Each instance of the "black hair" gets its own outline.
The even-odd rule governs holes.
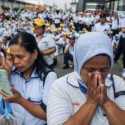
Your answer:
[[[49,70],[50,70],[49,66],[48,65],[44,59],[42,54],[39,49],[35,38],[32,34],[29,33],[24,31],[21,31],[19,32],[15,35],[11,39],[8,44],[8,46],[15,45],[13,44],[18,44],[25,48],[27,52],[28,51],[30,53],[34,53],[32,52],[37,51],[38,55],[36,60],[35,61],[33,65],[33,68],[36,69],[36,72],[41,80],[43,79],[42,73],[44,74]]]

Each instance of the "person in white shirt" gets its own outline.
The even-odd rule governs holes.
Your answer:
[[[39,18],[38,18],[36,19],[35,19],[33,23],[34,25],[34,31],[36,35],[36,41],[37,39],[38,46],[42,54],[50,67],[53,65],[54,61],[54,54],[56,51],[56,44],[51,34],[47,33],[45,33],[45,27],[46,29],[45,22],[43,19]]]
[[[111,28],[113,32],[113,36],[114,36],[119,33],[119,18],[117,14],[115,14],[114,16],[113,14],[112,20],[112,24]]]
[[[10,84],[13,88],[12,89],[13,95],[10,96],[5,93],[3,93],[5,101],[11,102],[12,104],[12,109],[14,116],[18,123],[18,125],[29,125],[27,124],[34,125],[45,125],[46,121],[46,107],[48,99],[48,93],[50,90],[51,86],[53,82],[57,77],[56,73],[50,70],[42,56],[38,48],[37,43],[34,36],[29,33],[25,32],[20,32],[14,36],[9,43],[8,46],[5,59],[3,59],[3,64],[1,64],[2,68],[6,69],[9,75],[9,78]]]
[[[106,32],[110,30],[110,27],[108,23],[106,23],[106,17],[103,15],[101,15],[100,18],[100,22],[95,24],[93,31],[102,32]]]
[[[111,42],[108,36],[103,33],[95,32],[90,32],[80,36],[76,43],[74,47],[74,72],[71,73],[56,80],[53,84],[51,90],[49,94],[49,100],[47,106],[47,124],[50,125],[125,125],[125,117],[124,119],[125,111],[125,81],[118,76],[109,74],[111,70],[113,63],[113,51]]]

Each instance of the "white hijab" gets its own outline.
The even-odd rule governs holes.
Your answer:
[[[82,67],[87,61],[93,57],[101,54],[105,54],[109,56],[110,58],[111,63],[113,66],[113,50],[110,38],[105,34],[104,33],[94,32],[90,32],[86,33],[80,36],[80,37],[77,41],[74,47],[74,69],[78,74],[80,77],[80,72]]]

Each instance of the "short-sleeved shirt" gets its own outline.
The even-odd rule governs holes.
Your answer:
[[[52,86],[49,96],[47,108],[47,113],[48,125],[63,125],[64,123],[65,122],[79,110],[82,105],[86,103],[87,97],[86,99],[86,94],[81,91],[80,88],[78,81],[79,78],[78,77],[77,73],[73,72],[55,81]],[[110,99],[118,105],[121,109],[125,110],[125,95],[118,95],[116,99],[114,96],[114,92],[113,85],[114,84],[116,93],[117,92],[121,91],[125,91],[125,81],[117,76],[114,75],[114,83],[108,77],[105,84],[107,88],[107,94]],[[109,125],[108,119],[107,118],[103,110],[98,106],[96,111],[90,124],[91,125]]]
[[[97,23],[96,25],[95,23],[94,30],[95,31],[100,32],[109,31],[110,29],[110,28],[109,24],[106,23],[102,25],[101,23]]]
[[[44,34],[44,37],[39,41],[38,42],[38,46],[41,52],[42,51],[43,51],[50,48],[54,48],[52,47],[56,48],[56,44],[52,36],[52,34]],[[48,64],[50,65],[54,62],[53,61],[54,54],[50,54],[52,55],[44,56],[44,57]]]
[[[22,73],[15,71],[11,74],[10,78],[10,82],[14,87],[17,91],[19,91],[24,98],[30,101],[35,104],[41,104],[42,101],[45,105],[47,102],[48,96],[47,94],[50,89],[53,82],[57,77],[55,73],[56,72],[50,72],[46,77],[45,84],[43,87],[43,82],[35,72],[35,70],[32,74],[31,77],[27,80],[24,78]],[[18,121],[18,125],[29,125],[30,122],[30,125],[44,125],[45,123],[45,121],[37,118],[31,114],[20,105],[15,103],[12,103],[12,108],[14,115]]]

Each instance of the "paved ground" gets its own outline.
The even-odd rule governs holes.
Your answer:
[[[58,61],[58,63],[55,69],[56,73],[57,71],[58,77],[59,77],[64,75],[68,73],[73,71],[73,68],[66,69],[62,69],[63,63],[63,56],[61,55],[57,57]],[[122,67],[121,61],[117,61],[119,62],[113,66],[113,70],[112,71],[114,74],[121,75]]]

